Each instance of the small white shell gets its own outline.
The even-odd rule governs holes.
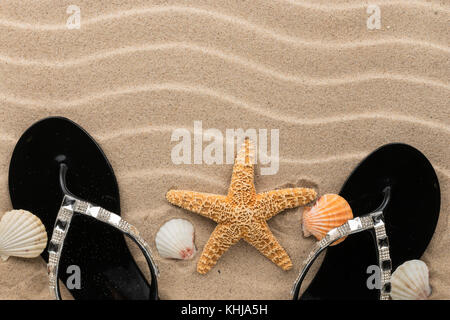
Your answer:
[[[194,227],[189,221],[182,219],[172,219],[164,224],[159,230],[155,239],[157,250],[162,257],[167,258],[180,259],[185,260],[193,258],[196,252],[196,248],[194,242]]]
[[[393,300],[426,300],[431,294],[431,288],[429,284],[429,272],[425,263],[420,260],[411,260],[400,265],[392,275],[391,280],[391,296]]]
[[[5,261],[11,256],[27,258],[33,258],[39,256],[45,248],[47,244],[47,234],[45,228],[40,219],[28,211],[22,210],[13,210],[4,214],[0,222],[0,256]]]

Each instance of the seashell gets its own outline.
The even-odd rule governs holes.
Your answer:
[[[352,209],[346,200],[337,194],[325,194],[317,200],[314,206],[305,209],[303,213],[302,224],[303,231],[305,238],[313,234],[319,241],[332,229],[340,226],[353,217]],[[331,245],[335,245],[343,241],[346,238],[341,238]]]
[[[0,222],[0,256],[5,261],[11,256],[27,258],[33,258],[39,256],[47,246],[47,234],[45,228],[40,219],[28,211],[22,210],[13,210],[4,214]]]
[[[183,260],[192,259],[196,252],[196,248],[194,242],[194,228],[191,222],[184,219],[172,219],[165,223],[159,230],[155,239],[157,249],[160,255],[165,258],[181,259]]]
[[[431,288],[429,284],[429,273],[427,265],[422,260],[410,260],[399,266],[391,276],[391,298],[394,300],[426,300],[431,294]]]

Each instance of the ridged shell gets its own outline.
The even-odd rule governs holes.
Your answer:
[[[27,258],[33,258],[39,256],[43,251],[47,244],[47,234],[45,228],[40,219],[28,211],[22,210],[13,210],[4,214],[0,222],[0,256],[5,261],[11,256]]]
[[[193,258],[196,252],[196,248],[194,242],[194,227],[190,222],[184,219],[172,219],[164,224],[159,230],[155,239],[157,249],[160,255],[165,258],[169,258],[186,260]]]
[[[431,294],[431,288],[429,284],[429,273],[428,268],[424,262],[420,260],[411,260],[400,265],[392,275],[391,280],[391,296],[393,300],[426,300]]]
[[[302,224],[304,236],[307,237],[312,234],[320,241],[326,234],[326,233],[332,229],[340,226],[353,217],[352,209],[346,200],[337,194],[325,194],[318,199],[313,207],[306,208],[303,213]],[[346,238],[342,238],[331,245],[335,245],[343,241]]]

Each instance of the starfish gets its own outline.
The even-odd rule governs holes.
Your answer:
[[[279,243],[270,230],[266,221],[286,209],[300,206],[308,203],[316,198],[316,191],[308,188],[290,188],[270,191],[257,194],[254,185],[254,147],[250,139],[246,138],[235,160],[230,187],[227,196],[181,190],[171,190],[167,193],[166,197],[169,202],[175,205],[213,220],[218,224],[206,244],[197,265],[197,271],[201,274],[206,274],[217,262],[220,257],[234,244],[243,239],[258,250],[269,259],[284,270],[292,269],[292,263],[287,253]]]

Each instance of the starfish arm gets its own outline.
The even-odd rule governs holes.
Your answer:
[[[240,150],[237,155],[234,166],[228,194],[229,199],[236,204],[249,204],[256,195],[254,184],[254,159],[255,153],[254,146],[250,139],[246,138]]]
[[[243,236],[244,240],[253,246],[274,263],[280,267],[284,270],[288,270],[292,268],[292,263],[287,253],[283,248],[278,242],[275,237],[270,230],[266,222],[262,221],[257,223],[252,226],[248,233]]]
[[[260,215],[263,219],[267,220],[271,218],[286,209],[293,208],[304,205],[312,201],[316,198],[317,194],[314,189],[304,188],[289,188],[283,189],[270,191],[258,194],[256,197],[255,209],[259,211]]]
[[[220,224],[216,226],[216,227],[205,246],[202,253],[197,265],[197,271],[201,274],[205,274],[210,271],[212,267],[216,264],[218,260],[231,246],[239,241],[240,237],[238,233],[228,225]]]
[[[182,190],[171,190],[166,195],[167,200],[171,203],[175,205],[213,220],[218,223],[223,222],[226,218],[229,208],[226,196]]]

